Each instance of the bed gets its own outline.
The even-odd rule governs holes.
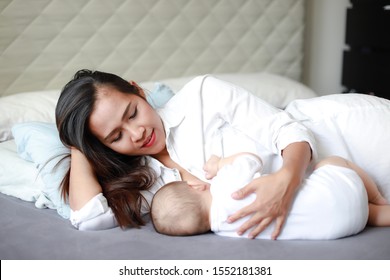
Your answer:
[[[192,77],[208,73],[243,87],[279,108],[289,108],[304,119],[305,110],[317,108],[318,104],[299,102],[317,97],[316,93],[301,83],[304,51],[305,0],[260,0],[238,1],[216,0],[128,0],[106,1],[93,0],[75,1],[46,0],[42,1],[6,0],[0,2],[0,30],[1,34],[0,55],[0,173],[0,259],[5,260],[51,259],[178,260],[242,259],[251,260],[279,260],[390,259],[390,228],[377,228],[367,227],[357,235],[331,241],[278,241],[235,239],[216,236],[210,233],[191,237],[173,237],[161,235],[155,232],[150,222],[140,229],[113,229],[91,232],[77,231],[67,219],[68,207],[59,202],[58,185],[67,163],[57,169],[42,163],[50,157],[51,138],[43,130],[27,128],[17,137],[14,127],[32,123],[53,126],[55,104],[62,87],[77,70],[84,68],[103,70],[137,81],[147,90],[153,103],[163,102],[178,91]],[[383,189],[389,199],[390,186]]]

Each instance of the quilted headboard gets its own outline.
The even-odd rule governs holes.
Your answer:
[[[267,71],[300,80],[302,68],[304,20],[304,0],[109,0],[0,0],[0,96],[29,91],[61,88],[79,68],[87,68],[113,72],[129,79],[143,81],[210,73],[222,73]]]

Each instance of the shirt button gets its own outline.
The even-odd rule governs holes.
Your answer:
[[[179,174],[178,170],[174,169],[174,175],[176,180],[180,180],[180,172]]]

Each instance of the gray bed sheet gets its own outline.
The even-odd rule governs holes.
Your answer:
[[[328,241],[287,241],[253,240],[217,236],[211,233],[188,237],[173,237],[161,235],[155,232],[150,222],[140,229],[130,229],[124,230],[117,228],[102,231],[84,232],[76,230],[68,221],[60,217],[54,210],[46,209],[37,209],[33,203],[26,202],[0,193],[0,207],[1,211],[0,228],[0,259],[5,260],[47,259],[60,260],[86,260],[128,260],[132,259],[143,260],[211,260],[216,259],[220,260],[231,259],[260,260],[339,260],[343,259],[358,260],[390,259],[390,228],[377,228],[367,227],[364,231],[357,235],[341,239]]]

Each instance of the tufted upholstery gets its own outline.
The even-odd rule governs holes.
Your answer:
[[[89,68],[110,71],[137,81],[143,81],[208,73],[221,73],[267,71],[300,80],[303,52],[304,0],[109,0],[0,0],[0,96],[13,94],[17,92],[61,88],[79,68]]]

